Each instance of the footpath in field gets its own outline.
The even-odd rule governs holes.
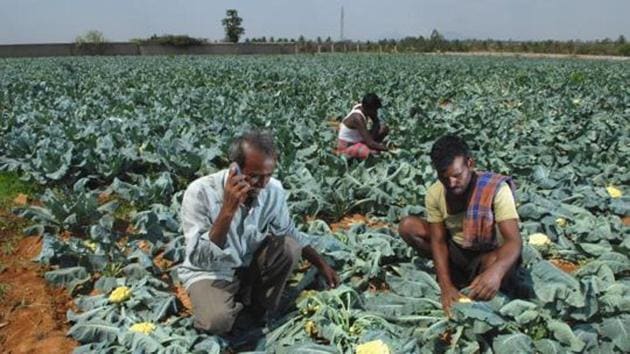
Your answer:
[[[49,285],[43,277],[43,266],[33,261],[41,250],[41,236],[23,236],[22,231],[25,222],[3,207],[0,211],[0,345],[3,353],[69,353],[79,344],[71,338],[66,336],[69,327],[66,317],[66,310],[72,307],[73,301],[65,289]],[[19,203],[26,202],[25,195],[15,199]]]

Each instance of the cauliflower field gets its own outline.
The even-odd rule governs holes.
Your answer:
[[[630,64],[625,62],[467,58],[409,55],[300,56],[0,59],[0,167],[42,186],[41,202],[15,211],[33,222],[26,232],[43,236],[43,247],[37,261],[47,266],[46,279],[70,291],[78,308],[68,312],[69,334],[81,343],[76,352],[216,353],[250,342],[249,351],[284,353],[492,353],[630,353],[630,229],[627,224],[630,213],[629,183],[630,179]],[[194,178],[227,167],[226,152],[230,140],[248,126],[273,131],[281,156],[275,175],[284,183],[296,224],[314,237],[316,247],[339,272],[344,284],[335,290],[323,290],[316,272],[302,264],[291,280],[286,310],[271,327],[253,330],[229,341],[194,331],[190,314],[183,305],[175,270],[184,255],[178,215],[183,190]],[[442,311],[432,262],[408,249],[394,230],[401,216],[424,213],[425,189],[436,179],[427,156],[432,142],[446,132],[457,132],[471,144],[479,168],[515,176],[527,283],[536,295],[527,299],[510,299],[500,294],[490,302],[460,302],[449,320]],[[394,150],[360,164],[334,155],[337,122],[365,92],[375,92],[384,99],[382,115],[391,128]],[[372,222],[331,230],[331,224],[355,212],[368,216]]]

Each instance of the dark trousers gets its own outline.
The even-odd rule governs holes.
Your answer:
[[[200,280],[194,283],[189,287],[188,292],[193,306],[194,326],[198,329],[209,333],[218,335],[225,334],[231,330],[241,310],[246,306],[250,306],[254,313],[261,316],[267,313],[272,313],[276,310],[288,279],[299,260],[301,255],[301,248],[294,239],[287,237],[275,237],[269,236],[256,252],[249,267],[237,270],[233,281],[219,280]]]

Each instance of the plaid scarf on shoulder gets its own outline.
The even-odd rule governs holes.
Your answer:
[[[502,182],[506,182],[510,187],[514,195],[515,187],[511,177],[489,172],[476,172],[476,182],[466,212],[463,224],[463,248],[474,250],[488,250],[496,248],[498,244],[495,231],[495,225],[493,205],[494,198]]]

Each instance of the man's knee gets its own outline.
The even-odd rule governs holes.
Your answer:
[[[204,311],[200,313],[195,313],[194,318],[194,327],[199,330],[214,335],[224,335],[232,329],[236,318],[236,313],[227,309],[214,309],[210,311]]]
[[[403,239],[406,239],[411,236],[413,228],[412,226],[413,222],[412,217],[408,216],[401,219],[401,220],[398,227],[398,232]]]
[[[402,219],[399,224],[398,231],[402,238],[407,241],[408,240],[415,237],[419,237],[425,240],[429,238],[429,234],[428,229],[424,224],[420,218],[413,216],[407,216]]]
[[[238,289],[238,283],[224,280],[209,280],[203,279],[192,283],[188,289],[188,294],[192,303],[194,319],[194,327],[201,331],[207,332],[213,334],[220,335],[230,331],[236,319],[236,317],[242,308],[242,304],[234,301],[234,296]]]

